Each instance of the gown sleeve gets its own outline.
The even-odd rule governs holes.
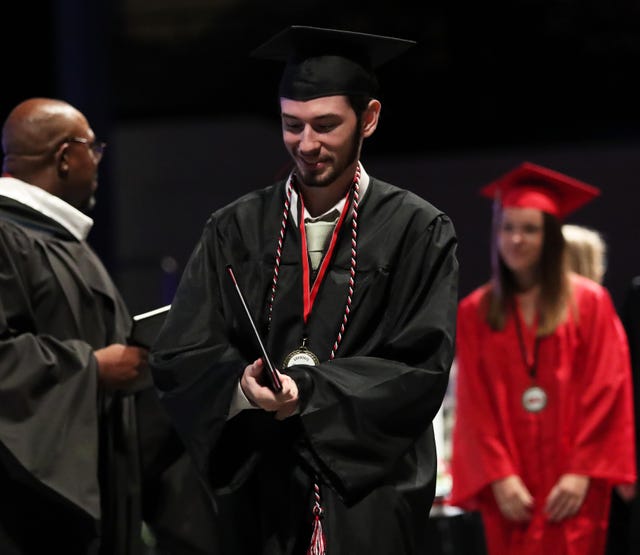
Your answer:
[[[431,424],[442,403],[446,390],[454,348],[458,274],[455,234],[450,219],[441,215],[425,227],[409,226],[404,230],[407,236],[404,250],[400,253],[390,286],[383,322],[356,323],[348,332],[370,336],[371,347],[353,355],[340,356],[314,367],[298,368],[294,377],[306,374],[312,385],[300,417],[305,433],[305,442],[300,442],[300,453],[321,477],[331,484],[336,492],[348,501],[359,499],[381,483],[407,453],[413,452],[422,457],[426,433],[431,434]]]
[[[229,327],[225,320],[218,274],[224,270],[224,265],[218,260],[215,218],[210,218],[187,264],[165,322],[150,351],[150,361],[154,383],[159,392],[163,404],[200,472],[206,475],[211,455],[228,419],[231,402],[244,368],[249,361],[233,345],[228,336]]]
[[[461,302],[458,314],[458,330],[456,342],[456,357],[458,368],[456,383],[456,408],[452,450],[452,484],[451,503],[466,508],[473,508],[473,498],[485,487],[496,480],[517,473],[507,446],[500,431],[500,418],[497,397],[492,392],[495,378],[485,366],[481,360],[490,360],[495,356],[488,352],[481,358],[481,354],[487,347],[482,345],[482,334],[488,329],[480,310],[480,297],[477,293]]]
[[[44,484],[83,509],[95,518],[99,516],[99,495],[96,484],[97,460],[97,364],[90,345],[78,339],[59,339],[70,335],[68,330],[60,329],[56,335],[38,330],[40,305],[39,298],[54,298],[61,293],[45,277],[49,271],[36,246],[24,234],[9,226],[0,228],[0,365],[0,450],[2,463],[16,479],[38,488]]]
[[[578,361],[579,367],[577,390],[581,392],[575,421],[582,422],[573,440],[570,459],[567,463],[567,472],[576,473],[609,480],[613,483],[635,482],[635,453],[632,379],[628,344],[623,327],[606,289],[599,287],[596,291],[578,289],[577,299],[579,312],[578,327],[581,345]]]

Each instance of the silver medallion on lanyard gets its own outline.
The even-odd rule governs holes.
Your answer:
[[[302,194],[298,194],[299,205],[300,209],[298,221],[301,238],[301,246],[303,301],[303,319],[305,330],[307,325],[308,319],[334,253],[335,248],[339,233],[349,209],[351,192],[351,186],[346,193],[344,205],[339,218],[332,233],[330,242],[326,252],[322,259],[317,275],[310,289],[310,267],[307,246],[306,230],[304,220],[305,209]],[[305,331],[301,346],[290,353],[286,356],[283,363],[284,367],[289,367],[297,364],[314,366],[319,364],[319,359],[307,346],[308,338]]]
[[[522,404],[525,410],[532,413],[536,413],[541,411],[546,407],[547,401],[547,395],[544,389],[536,384],[536,378],[540,337],[536,334],[532,360],[530,360],[528,354],[524,340],[521,325],[519,312],[514,302],[513,311],[521,356],[524,364],[531,379],[531,384],[523,393],[521,399]],[[537,329],[537,316],[536,318],[536,331]]]

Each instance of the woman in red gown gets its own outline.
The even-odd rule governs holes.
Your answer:
[[[458,311],[456,417],[453,436],[451,504],[481,511],[489,555],[600,555],[604,554],[611,488],[617,484],[635,482],[634,424],[630,362],[625,334],[606,288],[567,270],[561,224],[565,216],[600,194],[596,188],[542,166],[526,162],[481,190],[483,194],[496,200],[492,279],[462,300]]]

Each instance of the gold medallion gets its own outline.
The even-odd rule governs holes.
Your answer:
[[[307,338],[303,338],[302,346],[288,354],[284,360],[283,364],[285,368],[295,365],[302,365],[315,366],[320,364],[319,360],[315,354],[306,347]]]

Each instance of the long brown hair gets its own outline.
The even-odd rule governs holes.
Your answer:
[[[553,332],[567,317],[567,309],[570,296],[570,286],[565,254],[565,240],[562,233],[561,222],[555,217],[547,213],[543,213],[543,244],[539,267],[539,277],[540,291],[538,335],[546,335]],[[492,246],[492,275],[491,284],[486,301],[486,321],[493,330],[503,330],[518,288],[513,273],[506,266],[499,253],[497,235],[503,210],[495,210],[494,215]]]

